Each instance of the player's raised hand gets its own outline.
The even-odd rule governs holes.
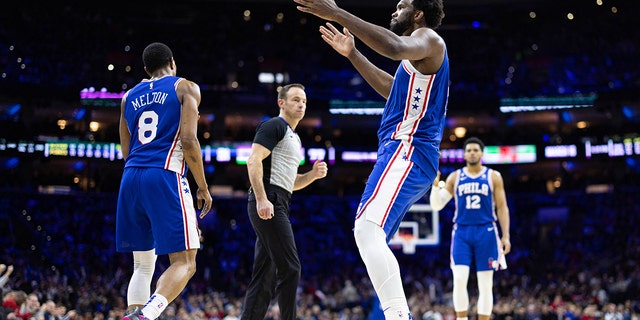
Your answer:
[[[299,5],[296,8],[300,11],[312,14],[320,18],[331,21],[333,20],[333,15],[337,12],[339,8],[334,0],[295,0],[293,1]]]
[[[327,21],[326,26],[320,26],[319,29],[322,39],[332,47],[336,51],[343,56],[347,57],[353,52],[355,48],[355,44],[354,37],[347,28],[343,28],[343,32],[341,32],[331,23]]]

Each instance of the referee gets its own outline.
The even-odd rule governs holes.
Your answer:
[[[296,320],[296,294],[301,272],[301,268],[289,215],[291,194],[295,190],[302,189],[317,179],[324,178],[327,173],[327,164],[323,161],[317,160],[310,171],[303,174],[297,172],[302,159],[301,140],[294,130],[305,114],[307,101],[304,85],[295,83],[284,86],[278,93],[279,116],[271,118],[258,126],[247,163],[248,176],[251,184],[248,197],[248,214],[253,228],[257,236],[255,244],[252,277],[247,290],[241,320],[260,320],[264,319],[272,298],[276,295],[282,320]]]

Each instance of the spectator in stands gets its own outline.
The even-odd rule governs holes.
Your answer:
[[[5,287],[5,285],[7,285],[10,275],[12,274],[14,269],[13,265],[8,266],[4,264],[0,264],[0,293],[4,293]]]
[[[41,304],[38,295],[34,293],[29,293],[25,301],[21,306],[17,314],[16,314],[18,318],[25,320],[29,320],[37,314],[40,310]]]

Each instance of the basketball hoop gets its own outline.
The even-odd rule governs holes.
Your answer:
[[[416,246],[418,245],[420,240],[419,235],[419,226],[418,222],[414,221],[402,221],[399,228],[394,235],[390,241],[389,244],[391,247],[396,249],[402,247],[402,252],[405,254],[414,254]]]
[[[411,234],[405,234],[400,236],[402,243],[402,252],[405,254],[415,254],[416,246],[418,239],[415,235]]]

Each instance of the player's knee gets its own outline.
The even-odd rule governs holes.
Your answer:
[[[190,259],[185,265],[185,267],[186,271],[190,278],[194,275],[195,275],[197,269],[195,260],[191,261]]]
[[[154,273],[157,256],[155,254],[155,250],[151,250],[147,251],[137,251],[133,253],[134,261],[133,268],[134,266],[134,271],[143,274],[147,275],[151,275]]]
[[[191,250],[169,254],[170,261],[171,267],[183,269],[181,270],[190,278],[195,274],[196,270],[196,258],[195,260],[196,253],[195,249]]]
[[[363,243],[364,239],[362,238],[365,236],[365,232],[363,230],[363,224],[362,219],[358,219],[355,221],[354,228],[354,238],[356,245],[360,248]]]
[[[381,244],[386,245],[386,235],[384,231],[381,227],[374,223],[365,219],[366,218],[361,218],[356,220],[354,227],[354,235],[356,244],[360,248],[365,248],[369,246],[375,247]]]
[[[463,265],[455,265],[451,267],[453,276],[454,284],[461,284],[466,286],[466,285],[468,281],[470,269],[469,266]]]
[[[140,263],[134,265],[134,271],[143,274],[147,275],[151,275],[153,274],[155,269],[155,265],[147,263]]]
[[[493,275],[494,271],[490,270],[489,271],[485,271],[477,272],[477,276],[478,286],[479,292],[481,293],[485,292],[492,293],[493,285]]]

